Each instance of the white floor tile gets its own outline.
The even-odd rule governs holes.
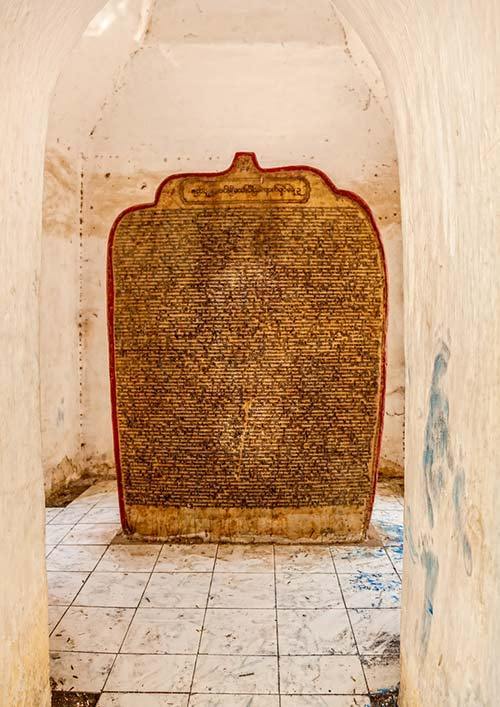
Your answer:
[[[79,571],[90,572],[95,568],[105,549],[103,546],[69,546],[59,545],[53,549],[47,559],[47,570],[52,571]]]
[[[347,610],[343,609],[306,609],[278,610],[278,621],[279,651],[280,655],[327,655],[356,654],[356,648],[348,617]]]
[[[46,507],[45,511],[46,517],[46,523],[49,523],[53,521],[57,516],[57,515],[63,511],[63,507]]]
[[[365,656],[361,658],[369,690],[372,693],[383,692],[389,689],[394,689],[399,686],[400,678],[400,662],[399,655],[386,655],[382,656]]]
[[[119,500],[117,491],[116,486],[113,491],[103,494],[97,502],[95,506],[97,508],[108,507],[112,508],[119,509]]]
[[[274,572],[274,568],[273,549],[272,545],[241,545],[221,544],[219,546],[215,568],[215,572],[246,573],[260,573],[258,572],[270,573]]]
[[[63,509],[57,517],[57,524],[66,524],[73,525],[80,521],[89,511],[88,505],[84,504],[72,504]]]
[[[84,491],[74,502],[75,503],[90,502],[95,503],[107,497],[117,497],[117,484],[116,480],[103,480],[105,481],[100,481],[94,484]]]
[[[356,609],[348,611],[360,654],[370,655],[375,654],[395,654],[399,653],[400,631],[400,609]]]
[[[369,696],[355,695],[350,696],[346,695],[332,695],[328,696],[310,695],[303,695],[287,696],[283,695],[281,698],[281,707],[370,707],[371,702]]]
[[[114,655],[107,654],[64,652],[52,652],[51,657],[51,677],[57,690],[80,692],[101,692],[114,660]]]
[[[401,575],[403,568],[403,544],[398,544],[396,545],[390,545],[385,548],[388,555],[396,571]]]
[[[277,694],[278,684],[277,657],[219,656],[200,655],[197,661],[193,684],[193,692],[209,693],[262,694]]]
[[[333,574],[276,573],[276,581],[278,608],[340,608],[344,606],[337,577]]]
[[[165,544],[162,549],[157,563],[155,567],[155,572],[212,572],[214,566],[217,544],[195,544],[191,545]]]
[[[115,507],[95,506],[85,515],[81,522],[86,523],[120,523],[120,517],[119,510]]]
[[[126,608],[136,608],[139,603],[149,578],[149,573],[96,572],[91,574],[88,580],[74,601],[74,605],[85,606],[115,607]]]
[[[81,505],[86,504],[89,508],[96,504],[98,498],[100,498],[105,494],[92,490],[96,487],[90,487],[77,497],[70,502],[66,507],[70,507],[74,505]]]
[[[56,630],[50,638],[51,649],[55,651],[71,651],[109,653],[116,653],[119,649],[135,611],[131,609],[84,607],[70,607],[59,623]]]
[[[275,560],[277,572],[300,572],[323,573],[330,573],[334,572],[334,568],[332,558],[328,547],[322,546],[275,546]]]
[[[188,707],[188,695],[172,694],[154,694],[141,692],[143,693],[103,693],[97,703],[97,707]]]
[[[367,689],[360,661],[357,656],[322,656],[318,657],[286,656],[280,656],[280,676],[281,692],[285,694],[354,694],[367,694]]]
[[[189,707],[279,707],[279,697],[276,695],[241,695],[229,694],[231,695],[215,694],[210,695],[204,694],[193,694],[190,699]]]
[[[49,634],[54,629],[68,607],[66,606],[54,606],[48,605],[48,616]]]
[[[181,655],[142,655],[120,654],[117,658],[106,684],[106,690],[112,692],[189,692],[195,660],[195,656]]]
[[[207,609],[200,649],[200,653],[211,654],[238,655],[277,655],[275,609]]]
[[[83,545],[107,545],[111,542],[118,532],[122,529],[118,524],[113,524],[103,523],[91,524],[77,523],[63,539],[62,544]]]
[[[161,549],[161,545],[145,544],[131,544],[129,545],[113,545],[108,548],[102,558],[97,567],[97,571],[118,572],[151,572]]]
[[[394,571],[392,574],[369,574],[365,572],[354,575],[339,575],[339,579],[343,593],[345,602],[348,608],[392,608],[400,606],[401,583]]]
[[[398,520],[383,518],[381,519],[374,519],[373,523],[377,530],[384,544],[403,544],[403,523],[402,519]]]
[[[339,574],[352,574],[357,572],[384,573],[389,574],[394,570],[385,552],[384,548],[371,548],[356,546],[336,546],[332,548],[332,555],[334,559],[336,569]]]
[[[115,481],[97,484],[65,508],[47,509],[47,562],[50,597],[49,620],[53,653],[51,672],[61,690],[100,692],[105,687],[97,707],[279,707],[277,662],[275,592],[278,597],[278,622],[282,707],[368,707],[367,687],[349,622],[350,616],[370,689],[373,693],[395,687],[399,679],[399,609],[389,608],[397,604],[400,582],[395,570],[401,572],[402,507],[399,499],[385,492],[377,498],[373,515],[373,531],[385,547],[349,546],[304,546],[173,544],[108,545],[120,529]],[[191,699],[189,694],[198,646],[200,650]],[[345,610],[337,572],[349,610]]]
[[[68,533],[71,529],[72,525],[68,525],[51,523],[46,526],[46,530],[45,539],[46,545],[55,545],[61,541]]]
[[[81,589],[90,573],[86,572],[53,571],[47,571],[48,589],[48,599],[49,605],[69,605]]]
[[[138,609],[133,619],[122,647],[121,653],[152,654],[197,654],[200,639],[204,613],[204,609]]]
[[[153,573],[148,584],[141,603],[141,607],[160,608],[205,608],[207,602],[211,573]]]
[[[213,577],[210,593],[209,608],[274,608],[275,602],[274,575],[266,573],[216,573]]]

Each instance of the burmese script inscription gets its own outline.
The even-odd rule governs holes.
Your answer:
[[[246,535],[349,539],[362,536],[368,520],[375,477],[381,421],[386,303],[386,285],[382,251],[371,217],[359,201],[335,191],[319,173],[305,169],[262,172],[250,155],[239,155],[227,174],[177,177],[164,183],[157,204],[129,211],[117,221],[109,246],[110,326],[117,464],[121,480],[127,528],[155,535],[194,535],[222,539]]]

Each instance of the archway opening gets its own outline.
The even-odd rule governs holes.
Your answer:
[[[228,165],[233,153],[242,149],[255,151],[264,166],[305,163],[325,171],[339,187],[356,192],[366,200],[378,220],[388,264],[389,294],[388,378],[382,456],[384,470],[398,473],[403,462],[404,376],[402,294],[402,256],[397,163],[389,104],[380,75],[367,51],[345,20],[334,14],[329,2],[311,9],[300,3],[271,11],[263,4],[240,15],[226,2],[216,8],[137,6],[119,0],[109,3],[92,22],[60,78],[51,110],[47,148],[44,213],[41,328],[42,427],[46,485],[49,493],[82,476],[101,481],[113,476],[112,432],[109,399],[105,298],[105,248],[110,225],[117,213],[130,204],[151,200],[156,185],[171,172],[218,170]],[[392,481],[379,486],[386,496],[377,503],[380,542],[332,562],[331,579],[340,592],[330,589],[327,604],[310,609],[345,612],[364,678],[396,663],[391,636],[397,635],[402,507]],[[71,505],[70,511],[51,512],[49,536],[58,546],[48,557],[49,572],[64,573],[56,558],[70,555],[83,526],[112,526],[117,520],[106,494],[90,509],[85,498],[95,498],[96,487]],[[65,625],[94,613],[84,592],[53,612],[54,633],[71,630]],[[389,636],[381,651],[372,647],[360,653],[362,629],[355,630],[353,619],[366,626],[367,617],[383,621],[379,632]],[[84,588],[100,581],[99,571],[128,572],[124,564],[94,564],[85,564]],[[94,527],[82,546],[105,547],[112,528]],[[145,608],[114,606],[110,608],[135,612],[134,622]],[[372,575],[387,575],[384,586],[373,587]],[[75,520],[75,527],[64,533],[64,516]],[[274,579],[281,566],[273,553]],[[283,605],[284,612],[308,607]],[[351,590],[362,598],[345,601]],[[265,566],[269,558],[250,559]],[[143,566],[142,575],[151,572],[147,561]],[[53,644],[57,654],[61,639]],[[289,573],[290,564],[280,568]]]

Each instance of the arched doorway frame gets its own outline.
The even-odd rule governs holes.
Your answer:
[[[453,515],[452,500],[444,497],[440,523],[434,527],[424,520],[422,476],[409,474],[406,496],[408,544],[417,548],[427,543],[438,560],[440,576],[432,617],[432,638],[425,651],[414,643],[421,627],[428,572],[423,555],[405,565],[402,638],[403,678],[402,705],[488,704],[499,687],[499,674],[494,649],[498,618],[485,623],[483,606],[490,607],[490,616],[497,617],[499,561],[496,539],[499,526],[493,503],[499,485],[493,462],[500,438],[492,422],[500,401],[497,379],[500,367],[494,344],[498,332],[497,309],[500,297],[497,273],[500,256],[492,219],[496,179],[490,164],[494,129],[495,3],[487,3],[478,10],[465,0],[457,4],[392,0],[337,0],[337,4],[371,51],[383,75],[393,107],[400,172],[405,262],[405,325],[407,372],[407,468],[421,469],[422,441],[433,361],[440,339],[453,346],[447,375],[453,436],[459,440],[457,456],[473,482],[466,487],[465,507]],[[66,54],[104,2],[73,0],[16,3],[11,0],[1,9],[4,114],[1,119],[5,150],[0,171],[3,187],[1,198],[2,262],[6,268],[0,292],[7,311],[2,323],[5,365],[2,369],[4,433],[2,495],[2,524],[9,578],[2,587],[4,643],[2,651],[2,701],[8,705],[49,704],[47,660],[46,592],[42,554],[43,520],[38,391],[38,330],[37,295],[44,140],[51,90]],[[469,580],[458,565],[457,527],[464,516],[474,533],[472,545],[473,566]],[[449,595],[450,576],[459,584],[460,592]],[[488,643],[482,660],[477,657],[482,636]],[[464,282],[475,295],[473,301],[464,292]],[[467,409],[457,410],[466,391]]]

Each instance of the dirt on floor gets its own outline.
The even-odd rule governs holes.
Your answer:
[[[398,707],[398,690],[384,691],[378,694],[372,695],[370,697],[371,703],[371,707]]]
[[[45,503],[46,507],[64,507],[66,506],[95,483],[95,479],[80,479],[70,483],[66,486],[57,488],[57,489],[47,495]]]
[[[52,696],[52,707],[95,707],[101,694],[53,691]],[[392,691],[377,695],[371,695],[371,707],[398,707],[398,697],[397,692]]]
[[[101,694],[77,692],[70,692],[52,691],[52,707],[95,707]]]

